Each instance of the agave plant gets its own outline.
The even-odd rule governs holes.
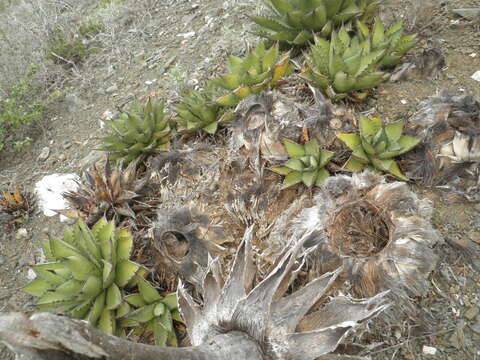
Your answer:
[[[33,281],[23,288],[25,292],[38,297],[37,306],[39,310],[56,310],[78,319],[86,320],[103,331],[110,334],[121,334],[121,330],[117,325],[117,318],[125,315],[129,310],[128,303],[124,301],[124,288],[135,283],[135,275],[144,271],[139,265],[129,260],[133,247],[133,238],[127,229],[116,230],[114,223],[101,219],[90,230],[83,221],[77,221],[74,227],[65,230],[63,239],[53,239],[43,242],[42,247],[48,263],[34,265],[33,269],[37,275]]]
[[[333,32],[330,41],[317,37],[306,57],[304,69],[300,76],[312,85],[323,90],[328,97],[334,99],[340,99],[347,98],[353,101],[361,101],[367,97],[368,91],[388,79],[389,74],[379,70],[383,58],[386,53],[386,49],[372,49],[369,39],[362,41],[358,35],[351,37],[344,26],[337,32]]]
[[[177,128],[179,132],[189,132],[201,129],[211,134],[215,134],[220,124],[227,122],[233,117],[233,113],[225,110],[226,109],[213,101],[212,97],[208,95],[208,90],[206,91],[190,90],[188,93],[183,95],[181,101],[177,106],[175,110],[178,116],[176,120],[178,125]]]
[[[387,307],[384,302],[385,294],[380,294],[370,299],[354,300],[346,296],[332,297],[327,303],[305,315],[332,287],[339,274],[339,270],[332,271],[310,282],[300,289],[284,296],[298,273],[298,266],[305,254],[303,250],[307,237],[300,239],[278,259],[278,264],[258,285],[254,284],[256,272],[252,261],[253,253],[251,242],[252,230],[250,226],[237,252],[229,276],[224,280],[220,274],[218,260],[211,261],[201,288],[195,290],[203,295],[203,305],[198,305],[182,284],[177,293],[181,312],[184,317],[193,347],[171,349],[137,344],[106,336],[84,323],[48,314],[35,314],[9,313],[0,315],[0,338],[19,354],[25,354],[25,359],[46,359],[51,359],[53,353],[59,360],[75,357],[96,358],[106,357],[123,358],[127,354],[135,354],[135,359],[142,360],[160,358],[171,359],[175,358],[205,360],[253,360],[272,359],[313,360],[332,353],[354,329],[377,315]],[[342,355],[331,355],[335,358],[342,358]],[[30,341],[34,333],[36,341]]]
[[[247,54],[243,59],[233,56],[229,56],[228,67],[229,73],[213,80],[213,83],[220,87],[229,91],[229,93],[215,100],[219,105],[229,107],[234,107],[242,100],[251,95],[257,94],[267,89],[271,88],[282,78],[289,75],[293,72],[293,68],[290,62],[289,53],[279,55],[278,43],[266,51],[264,42],[260,42],[258,46],[252,51]]]
[[[319,186],[331,175],[325,167],[333,156],[332,152],[320,149],[318,142],[314,138],[303,145],[299,144],[289,140],[284,140],[284,145],[290,158],[283,166],[277,167],[273,167],[272,171],[286,176],[283,184],[284,188],[302,182],[309,187],[313,185]]]
[[[12,192],[4,191],[1,192],[0,203],[0,210],[9,214],[18,214],[18,215],[31,213],[33,211],[35,202],[31,194],[27,192],[22,192],[18,189]]]
[[[385,50],[385,53],[379,64],[385,67],[390,67],[394,66],[400,62],[402,57],[411,49],[416,45],[416,34],[403,36],[403,24],[401,21],[396,23],[386,30],[384,24],[380,18],[376,18],[372,31],[366,24],[359,20],[358,20],[356,24],[361,41],[367,41],[372,50]]]
[[[370,16],[379,5],[381,1],[373,0],[317,0],[307,1],[285,0],[262,0],[271,9],[272,13],[268,16],[258,16],[252,17],[253,21],[261,27],[256,33],[261,36],[273,41],[277,41],[292,46],[305,46],[312,40],[315,34],[322,37],[328,37],[336,25],[342,24],[352,19],[364,16]]]
[[[344,166],[345,169],[352,171],[361,171],[365,168],[391,174],[397,178],[408,182],[408,178],[401,172],[399,167],[394,158],[409,151],[419,144],[421,140],[414,137],[403,135],[404,121],[400,120],[386,125],[381,118],[377,117],[368,118],[361,115],[359,119],[359,134],[337,133],[337,137],[341,140],[353,151],[351,156]]]
[[[87,185],[82,185],[79,190],[63,193],[63,197],[67,200],[70,205],[70,209],[57,210],[57,212],[72,219],[81,219],[91,226],[102,217],[118,220],[126,217],[132,219],[136,219],[139,212],[154,210],[158,202],[157,200],[147,198],[142,190],[144,190],[148,182],[148,176],[140,177],[137,172],[137,161],[131,162],[124,170],[120,164],[112,168],[107,158],[102,172],[96,164],[93,170],[85,172],[85,177],[87,181]]]
[[[124,299],[129,305],[139,308],[118,319],[124,327],[133,326],[140,324],[145,324],[146,328],[153,332],[156,346],[178,346],[177,339],[174,328],[173,320],[182,322],[178,309],[177,302],[177,298],[175,293],[168,294],[163,296],[147,281],[140,276],[137,283],[139,292],[125,296]]]
[[[125,112],[121,114],[119,119],[115,119],[106,121],[107,125],[114,134],[102,138],[103,146],[99,149],[108,152],[111,160],[120,160],[126,164],[137,158],[155,154],[162,150],[168,150],[171,137],[173,132],[165,115],[163,103],[159,103],[153,104],[150,98],[147,104],[142,110],[138,103],[134,103],[130,112]]]
[[[310,242],[315,248],[309,259],[311,266],[312,276],[317,276],[338,267],[342,263],[345,277],[354,294],[358,296],[372,296],[381,291],[390,289],[394,298],[405,300],[401,305],[408,305],[409,297],[426,295],[430,287],[428,275],[435,267],[438,258],[433,249],[438,244],[443,241],[440,234],[432,226],[430,219],[433,212],[432,203],[426,199],[419,199],[404,182],[386,183],[384,177],[366,171],[352,176],[340,175],[328,178],[320,192],[314,200],[315,206],[303,210],[292,223],[298,233],[315,231]]]

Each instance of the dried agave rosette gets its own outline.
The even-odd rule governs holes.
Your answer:
[[[115,219],[120,221],[125,218],[133,219],[135,225],[138,219],[139,213],[149,212],[153,215],[158,203],[157,199],[150,199],[144,194],[144,190],[148,182],[148,176],[139,177],[137,170],[137,161],[131,162],[126,169],[122,169],[121,165],[117,165],[112,169],[107,158],[103,170],[99,169],[97,165],[90,171],[85,171],[85,177],[88,183],[86,185],[82,185],[78,191],[70,191],[63,194],[70,205],[70,209],[57,210],[57,212],[67,217],[74,219],[83,219],[86,223],[90,225],[94,223],[104,216],[109,220]]]
[[[463,196],[472,201],[478,201],[480,197],[480,103],[472,95],[464,94],[454,90],[444,89],[437,94],[422,102],[419,110],[413,117],[411,122],[415,125],[423,140],[417,151],[411,152],[406,157],[408,164],[407,175],[425,185],[443,187]]]
[[[0,201],[0,210],[9,214],[29,214],[33,211],[35,202],[32,196],[29,192],[22,192],[18,189],[14,190],[16,191],[10,192],[6,191],[2,191]]]
[[[328,178],[320,194],[315,198],[316,206],[302,211],[295,221],[297,231],[314,231],[312,241],[317,248],[310,256],[311,270],[315,274],[320,274],[343,265],[345,278],[351,285],[354,293],[363,296],[371,296],[383,290],[392,289],[395,295],[418,296],[424,295],[429,288],[428,275],[435,268],[437,257],[432,249],[442,238],[429,221],[433,210],[430,201],[420,199],[402,182],[385,183],[384,178],[367,171],[350,177],[343,175]]]

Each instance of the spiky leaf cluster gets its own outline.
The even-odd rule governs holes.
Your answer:
[[[318,142],[314,138],[303,145],[299,144],[289,140],[284,140],[284,145],[290,158],[283,166],[272,168],[273,171],[286,176],[283,184],[284,188],[298,183],[303,182],[306,186],[310,187],[314,185],[319,186],[331,175],[325,167],[333,156],[332,152],[320,149]]]
[[[327,96],[333,99],[349,98],[354,101],[359,101],[366,98],[368,90],[375,87],[390,77],[387,73],[379,70],[383,58],[386,53],[386,49],[372,49],[370,38],[363,40],[358,35],[351,37],[344,26],[337,32],[333,32],[330,41],[317,37],[309,52],[306,56],[306,62],[301,77],[314,86],[323,90]]]
[[[142,191],[148,183],[148,177],[139,177],[137,170],[137,161],[131,162],[124,170],[120,164],[112,168],[107,160],[102,171],[96,164],[93,170],[84,172],[87,184],[81,186],[79,190],[63,193],[63,197],[67,200],[70,205],[69,209],[61,210],[57,210],[58,213],[73,219],[81,219],[91,226],[103,216],[110,220],[112,219],[119,220],[123,218],[137,219],[137,213],[154,209],[154,204],[158,201],[146,198]]]
[[[231,119],[233,114],[215,102],[208,89],[205,91],[191,90],[182,96],[182,100],[177,106],[175,110],[178,116],[176,119],[178,131],[185,132],[195,131],[201,129],[211,134],[215,134],[218,128],[219,124],[224,123]]]
[[[271,14],[267,16],[256,16],[251,18],[260,27],[257,33],[261,36],[273,41],[277,41],[292,46],[305,46],[312,40],[315,34],[321,37],[328,37],[336,25],[342,24],[352,19],[371,14],[379,5],[380,2],[376,0],[313,0],[309,1],[287,0],[263,0],[266,5],[271,9]]]
[[[129,260],[133,247],[133,238],[127,229],[116,230],[114,223],[102,219],[90,229],[82,221],[78,221],[73,227],[65,230],[63,239],[50,239],[42,244],[45,255],[49,262],[32,266],[38,277],[22,289],[31,295],[38,296],[37,307],[43,311],[54,309],[75,318],[87,320],[94,326],[107,333],[114,334],[122,334],[121,330],[117,325],[117,318],[124,316],[130,311],[130,306],[124,299],[124,288],[134,283],[136,274],[144,270],[139,265]]]
[[[235,56],[230,56],[228,62],[229,73],[211,81],[216,85],[230,92],[216,100],[219,105],[229,107],[234,107],[242,100],[251,95],[258,94],[266,89],[271,88],[282,78],[289,75],[293,70],[290,60],[289,53],[279,55],[278,43],[267,50],[263,42],[260,42],[258,46],[252,51],[247,54],[243,59]]]
[[[119,119],[114,119],[105,122],[113,134],[102,139],[102,145],[101,150],[109,152],[111,160],[120,160],[126,164],[140,157],[155,154],[161,151],[169,149],[170,139],[173,133],[168,120],[165,115],[163,103],[153,103],[149,100],[146,106],[142,109],[138,103],[135,103],[130,112],[125,112],[121,114]]]
[[[381,118],[376,117],[368,118],[364,116],[360,116],[359,121],[359,134],[351,133],[337,133],[337,137],[345,143],[347,147],[353,151],[351,156],[345,165],[345,169],[352,171],[361,171],[365,168],[391,174],[399,179],[407,181],[408,179],[400,170],[394,158],[413,149],[422,140],[409,136],[403,135],[404,121],[400,120],[386,125]]]
[[[122,325],[126,327],[143,325],[147,330],[153,332],[156,346],[178,346],[178,344],[174,328],[173,320],[182,322],[178,309],[177,298],[175,293],[168,294],[163,296],[147,281],[142,278],[138,278],[138,285],[139,292],[125,296],[125,301],[130,305],[137,308],[120,319]]]
[[[402,57],[411,49],[416,45],[416,34],[403,36],[403,24],[401,21],[396,23],[386,30],[384,24],[380,18],[376,18],[374,25],[372,30],[365,24],[359,20],[356,23],[360,39],[369,43],[372,50],[385,50],[385,53],[379,64],[385,67],[390,67],[394,66],[400,62]]]
[[[35,202],[30,193],[26,192],[22,192],[17,188],[14,192],[3,191],[1,192],[0,201],[0,211],[2,211],[11,214],[29,214],[33,210]]]

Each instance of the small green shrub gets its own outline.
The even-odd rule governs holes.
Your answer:
[[[86,38],[90,38],[96,35],[102,31],[104,30],[104,25],[95,20],[91,19],[87,22],[81,23],[78,28],[78,30],[79,34]]]
[[[19,138],[17,131],[21,126],[30,124],[38,121],[43,118],[47,104],[40,100],[41,88],[36,85],[33,78],[37,70],[36,66],[32,68],[25,76],[20,79],[12,86],[4,99],[0,99],[0,151],[4,148],[7,142],[13,142],[14,149],[18,151],[30,141],[29,137],[23,138]]]
[[[82,62],[92,54],[97,52],[97,49],[92,48],[88,41],[88,38],[79,34],[67,34],[58,28],[53,31],[48,43],[49,58],[56,63],[68,66],[76,65]],[[83,28],[83,31],[88,30],[89,25],[84,25],[88,28]]]

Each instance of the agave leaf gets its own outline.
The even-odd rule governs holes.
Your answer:
[[[127,260],[122,260],[117,264],[116,269],[115,283],[120,287],[124,287],[136,273],[138,270],[140,266],[139,265]]]
[[[336,135],[340,140],[344,142],[346,146],[352,150],[354,150],[358,148],[361,143],[361,139],[360,135],[353,133],[336,133]]]
[[[385,130],[387,134],[389,141],[397,142],[401,138],[403,131],[404,125],[404,121],[402,120],[398,120],[398,121],[385,125]]]
[[[399,153],[399,155],[405,153],[409,151],[419,144],[421,141],[421,139],[409,136],[401,136],[401,137],[398,141],[399,146],[402,148]]]
[[[72,297],[76,295],[81,291],[83,284],[82,282],[77,281],[73,279],[70,279],[63,284],[57,287],[56,290],[58,292],[72,296]]]
[[[163,303],[159,302],[157,303],[156,304],[154,310],[154,314],[156,317],[160,316],[164,314],[166,310],[166,306]]]
[[[300,159],[296,158],[295,158],[287,161],[284,165],[286,167],[292,170],[299,171],[301,172],[302,171],[305,169],[305,165],[304,164]]]
[[[54,288],[54,286],[48,282],[40,278],[36,278],[31,282],[21,289],[24,291],[34,296],[35,296],[39,297],[43,295],[49,290],[55,289]]]
[[[228,70],[232,73],[240,73],[240,72],[243,67],[243,61],[241,58],[231,55],[228,58]],[[213,81],[214,83],[216,82],[214,81]]]
[[[285,188],[296,184],[301,182],[302,180],[302,176],[301,172],[295,171],[291,171],[285,178],[283,184],[283,188]]]
[[[272,80],[271,78],[270,85],[276,84],[275,83],[279,80],[285,76],[289,75],[292,69],[291,70],[290,59],[290,55],[289,53],[285,53],[280,57],[279,61],[275,66],[273,70]]]
[[[218,79],[216,81],[217,84],[222,87],[230,91],[234,90],[240,86],[241,84],[241,78],[239,74],[231,73],[232,74],[227,74],[222,76]]]
[[[335,75],[334,77],[333,86],[336,92],[342,93],[346,93],[351,91],[356,88],[355,87],[356,83],[356,79],[354,77],[349,75],[342,71],[338,71]]]
[[[162,299],[161,295],[158,292],[151,284],[144,279],[140,277],[138,284],[139,289],[140,293],[141,296],[146,303],[149,304],[153,303]]]
[[[216,102],[217,103],[222,106],[231,107],[232,107],[236,106],[239,102],[240,100],[238,96],[237,96],[233,93],[229,93],[217,99]]]
[[[372,46],[375,48],[379,47],[383,41],[385,37],[385,30],[384,25],[380,18],[376,18],[373,31],[372,38]]]
[[[128,295],[124,297],[124,300],[129,304],[135,307],[141,307],[146,305],[146,303],[143,299],[141,295],[139,293],[135,293],[135,294]]]
[[[318,170],[315,185],[317,186],[321,186],[324,182],[330,175],[330,174],[326,169],[322,168]]]
[[[254,16],[249,18],[257,24],[268,29],[279,32],[289,30],[288,26],[277,19],[263,16]],[[234,67],[229,69],[229,70],[233,72],[236,72]]]
[[[218,128],[218,124],[217,122],[213,122],[203,127],[203,131],[204,130],[208,133],[213,135],[214,134],[215,134]]]
[[[92,306],[92,302],[89,298],[89,300],[83,302],[71,309],[68,314],[72,317],[78,319],[84,319],[90,309],[91,304]]]
[[[394,161],[393,161],[389,168],[387,172],[391,174],[397,178],[404,181],[408,181],[410,179],[404,175],[400,170],[397,163]]]
[[[319,167],[322,168],[327,165],[334,155],[334,153],[330,151],[322,150],[321,151],[321,155],[320,160]]]
[[[159,321],[156,318],[151,320],[151,325],[153,329],[153,332],[156,346],[165,347],[167,342],[168,334],[168,333],[164,328],[164,327],[160,325]]]
[[[122,260],[126,260],[130,258],[133,248],[133,238],[130,233],[128,229],[122,229],[117,231],[115,235],[117,246],[116,250],[117,256],[117,261]]]
[[[105,289],[111,285],[114,280],[115,276],[115,272],[111,263],[102,259],[103,267],[102,272],[103,288]]]
[[[291,158],[295,158],[305,156],[306,152],[303,146],[294,142],[290,140],[287,139],[283,141],[285,147],[288,154]]]
[[[271,170],[281,175],[288,175],[291,171],[292,173],[292,169],[282,166],[280,167],[272,167]]]
[[[113,334],[115,331],[115,319],[113,311],[106,309],[104,309],[101,314],[100,318],[98,322],[98,328],[102,331],[108,334]]]
[[[315,183],[318,173],[315,169],[314,171],[306,171],[302,172],[302,181],[306,186],[310,187]]]
[[[280,14],[282,14],[284,15],[294,10],[292,6],[289,2],[288,0],[270,0],[270,2],[273,6],[276,11]]]
[[[304,146],[305,153],[308,155],[313,155],[311,156],[318,157],[320,154],[320,150],[319,145],[316,139],[311,139],[313,140],[308,141]]]
[[[72,273],[73,278],[77,280],[84,281],[88,279],[92,274],[99,275],[100,272],[99,269],[86,258],[80,255],[71,256],[67,257],[67,261],[65,262],[66,266]]]
[[[172,347],[178,347],[178,341],[176,335],[174,331],[173,331],[169,333],[168,332],[167,345],[167,346]]]
[[[47,282],[53,286],[58,286],[64,283],[66,279],[56,274],[46,270],[39,269],[38,266],[34,266],[33,270],[34,270],[38,277]]]
[[[299,10],[295,10],[288,12],[286,15],[286,20],[289,26],[290,26],[296,29],[302,29],[302,24],[303,12]]]
[[[177,296],[176,293],[172,293],[167,295],[162,299],[162,303],[166,305],[169,310],[171,311],[178,308]]]
[[[344,169],[349,171],[356,172],[361,172],[365,168],[365,164],[359,161],[352,156],[351,156],[345,164],[344,167]]]
[[[162,315],[158,318],[159,320],[160,325],[168,332],[174,331],[173,330],[173,326],[172,317],[170,311],[164,311]]]
[[[106,306],[105,308],[109,310],[114,310],[118,308],[121,305],[122,301],[122,295],[120,290],[118,286],[114,283],[112,283],[110,287],[107,289],[106,296]]]
[[[363,138],[367,138],[374,135],[378,133],[381,128],[382,124],[382,122],[380,118],[369,118],[365,116],[361,115],[359,117],[359,128],[360,134]]]
[[[296,45],[300,45],[301,46],[307,44],[312,38],[313,40],[313,34],[310,32],[306,30],[302,30],[293,40],[292,43]]]
[[[130,313],[126,316],[126,319],[137,321],[141,323],[143,323],[147,322],[151,320],[155,317],[154,313],[154,309],[156,305],[157,304],[150,304],[142,307]]]
[[[83,300],[90,298],[94,298],[95,297],[102,292],[103,288],[103,285],[101,279],[96,276],[93,276],[93,275],[88,277],[88,278],[83,285],[82,289],[81,289],[79,297]]]
[[[314,31],[321,31],[322,29],[325,25],[327,21],[327,13],[325,5],[322,2],[320,5],[315,8],[312,12],[305,17],[304,22],[308,27]]]
[[[116,310],[115,314],[115,318],[117,319],[126,316],[129,312],[130,314],[131,309],[130,305],[126,302],[123,301]]]

